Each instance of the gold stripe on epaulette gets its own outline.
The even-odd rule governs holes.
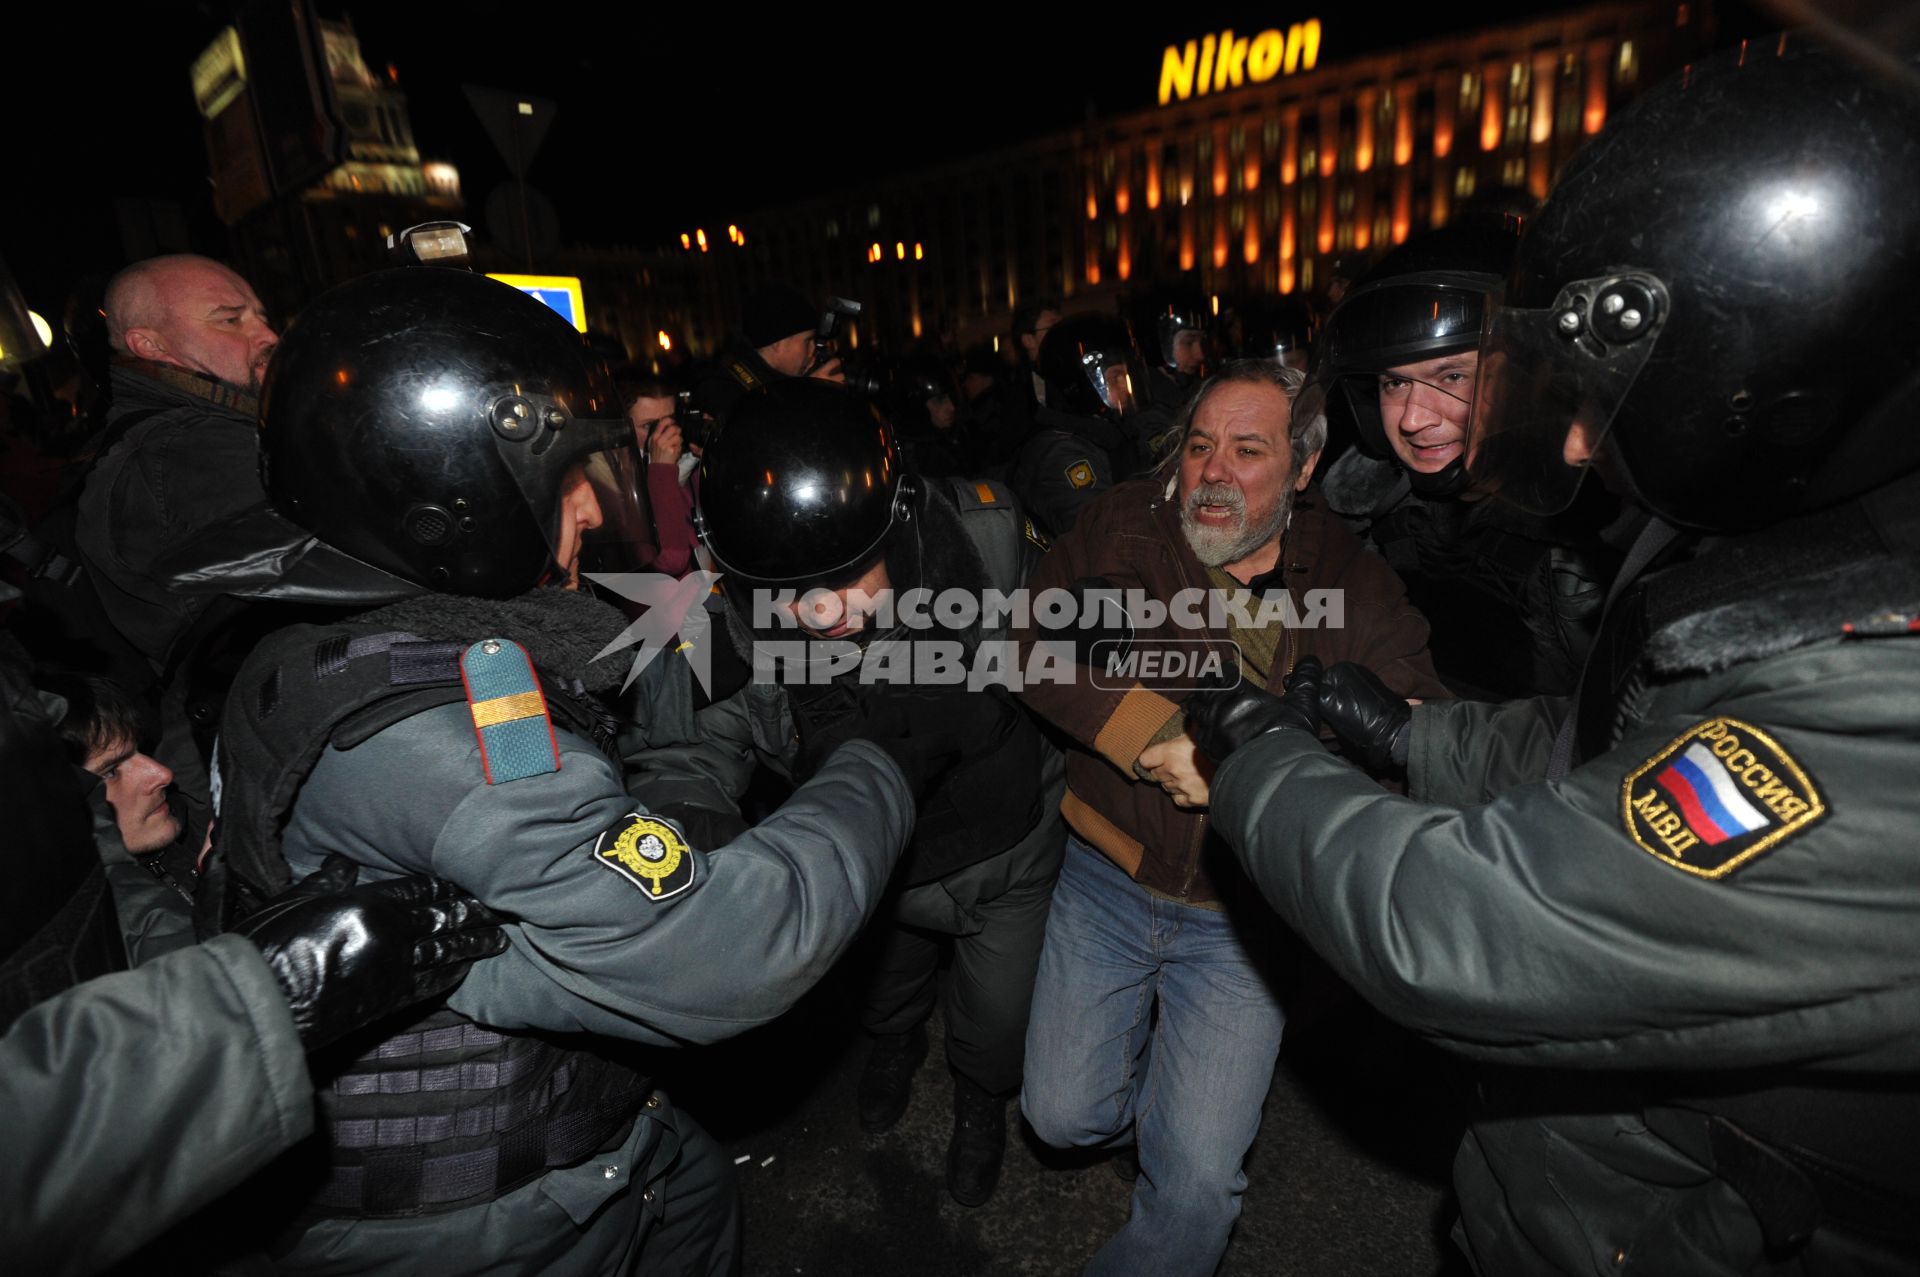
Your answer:
[[[471,703],[472,717],[477,730],[507,722],[542,716],[546,711],[541,694],[536,690]]]

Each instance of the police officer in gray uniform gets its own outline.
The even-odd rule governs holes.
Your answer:
[[[1474,480],[1539,513],[1563,507],[1587,468],[1647,513],[1575,698],[1406,706],[1348,667],[1300,679],[1282,699],[1237,691],[1200,696],[1197,738],[1217,760],[1211,814],[1269,901],[1354,986],[1390,1016],[1490,1066],[1455,1171],[1462,1248],[1482,1273],[1892,1274],[1920,1271],[1920,884],[1913,858],[1920,776],[1920,282],[1920,80],[1911,64],[1857,68],[1789,33],[1697,65],[1640,101],[1574,160],[1522,243],[1505,302],[1489,317],[1471,433]],[[1405,766],[1409,797],[1395,797],[1323,751],[1309,732],[1322,718],[1380,767]]]
[[[736,1270],[738,1222],[730,1173],[712,1140],[649,1083],[644,1059],[623,1048],[713,1041],[778,1016],[824,972],[865,923],[913,824],[915,786],[934,770],[936,746],[879,731],[853,734],[778,813],[724,846],[704,844],[626,796],[601,695],[623,683],[629,657],[594,658],[616,648],[627,618],[596,598],[564,589],[584,559],[609,567],[644,537],[634,436],[611,385],[568,324],[514,289],[463,271],[419,267],[356,279],[313,302],[286,336],[264,391],[269,489],[279,507],[325,542],[432,591],[342,624],[291,628],[264,641],[240,672],[222,725],[220,863],[229,902],[268,891],[337,850],[373,877],[426,870],[457,883],[510,919],[508,952],[478,966],[442,1010],[354,1041],[323,1096],[324,1131],[248,1211],[275,1231],[273,1257],[289,1271],[597,1273]]]

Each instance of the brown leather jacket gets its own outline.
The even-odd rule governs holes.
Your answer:
[[[1215,840],[1208,839],[1206,815],[1177,808],[1162,790],[1134,775],[1134,760],[1177,712],[1190,680],[1141,677],[1126,682],[1081,668],[1072,682],[1036,682],[1022,689],[1028,703],[1082,746],[1069,752],[1064,816],[1080,839],[1098,848],[1152,891],[1200,905],[1220,899],[1215,873],[1237,874]],[[1311,622],[1316,614],[1308,591],[1344,591],[1344,625],[1287,629],[1275,650],[1267,687],[1278,692],[1300,656],[1312,654],[1328,665],[1345,660],[1366,664],[1402,696],[1446,699],[1428,654],[1428,623],[1408,602],[1400,578],[1330,513],[1311,487],[1297,498],[1281,556],[1286,587],[1301,615]],[[1161,480],[1145,479],[1120,484],[1085,510],[1072,530],[1057,541],[1028,584],[1032,595],[1094,576],[1167,602],[1182,590],[1211,590],[1207,571],[1193,555],[1179,527],[1178,506]],[[1171,614],[1163,624],[1140,632],[1134,650],[1172,650],[1155,639],[1180,640],[1182,650],[1218,649],[1232,668],[1227,626],[1184,629]],[[1038,632],[1030,628],[1018,632],[1025,663]]]

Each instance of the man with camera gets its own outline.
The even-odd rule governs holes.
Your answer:
[[[844,383],[847,379],[833,347],[834,330],[841,315],[859,313],[858,304],[834,300],[825,310],[814,305],[806,296],[789,286],[775,284],[748,295],[743,304],[739,328],[718,357],[696,382],[691,401],[715,419],[722,419],[740,398],[777,380],[809,376]]]

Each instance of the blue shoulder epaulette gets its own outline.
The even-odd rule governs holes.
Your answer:
[[[529,655],[520,645],[508,639],[492,638],[468,646],[461,658],[461,671],[488,784],[497,784],[560,770],[559,751],[546,701]]]

